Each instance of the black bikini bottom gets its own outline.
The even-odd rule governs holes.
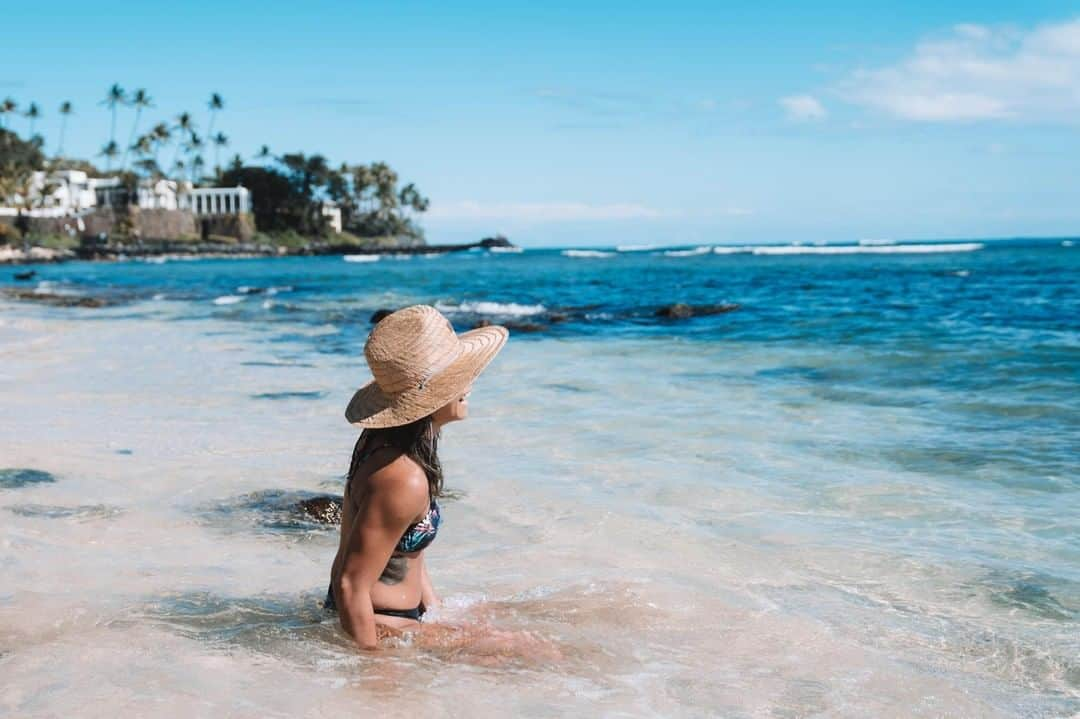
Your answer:
[[[417,607],[410,609],[398,609],[378,608],[374,609],[374,613],[380,615],[404,618],[410,619],[416,621],[422,621],[422,617],[426,612],[426,608],[422,602]],[[337,610],[332,589],[332,587],[328,587],[326,598],[324,601],[324,608],[333,611]]]

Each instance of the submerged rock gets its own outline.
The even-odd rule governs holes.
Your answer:
[[[313,520],[324,524],[333,525],[340,524],[343,498],[337,496],[325,495],[302,500],[297,504],[299,510]]]
[[[541,332],[550,329],[547,325],[537,323],[510,321],[506,321],[497,323],[512,331],[529,333],[532,332]],[[473,329],[476,329],[489,326],[493,324],[490,320],[482,319],[473,324]]]
[[[668,319],[686,319],[692,317],[722,314],[739,309],[740,305],[734,303],[695,305],[676,303],[661,307],[655,312],[656,316]]]
[[[55,477],[51,474],[45,471],[27,468],[4,468],[0,470],[0,489],[7,489],[18,488],[29,485],[44,483],[52,483],[56,481]]]
[[[278,534],[305,535],[315,531],[324,531],[329,527],[340,523],[342,498],[338,495],[320,494],[306,491],[264,490],[236,497],[205,508],[200,513],[206,521],[229,531],[253,529]]]
[[[382,308],[375,311],[372,315],[370,319],[371,324],[376,324],[386,317],[394,312],[394,310]]]
[[[102,298],[81,296],[64,295],[26,290],[9,290],[3,294],[10,298],[23,301],[30,301],[60,307],[79,307],[98,308],[107,306],[109,302]]]

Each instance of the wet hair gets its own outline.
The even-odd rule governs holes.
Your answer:
[[[427,478],[429,496],[433,499],[441,495],[443,488],[443,471],[438,456],[438,444],[439,434],[430,415],[409,424],[396,427],[373,429],[364,429],[354,447],[347,480],[350,485],[358,472],[367,447],[375,448],[388,445],[400,451],[419,465]],[[407,572],[407,559],[395,551],[378,580],[385,584],[396,584],[404,579]]]

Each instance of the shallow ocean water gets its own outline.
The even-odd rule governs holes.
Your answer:
[[[1050,242],[992,244],[956,252],[832,255],[646,251],[568,256],[552,251],[350,263],[337,258],[66,265],[40,268],[43,292],[87,293],[118,301],[103,309],[48,308],[5,302],[0,311],[0,471],[0,675],[0,711],[16,716],[116,714],[290,716],[373,709],[386,714],[537,716],[591,712],[617,716],[1069,716],[1080,712],[1080,264],[1074,249]],[[471,420],[446,428],[443,447],[449,489],[444,528],[427,558],[446,603],[435,621],[480,620],[545,636],[562,649],[562,662],[506,661],[495,667],[403,645],[375,657],[357,655],[320,607],[337,533],[288,514],[290,500],[338,491],[355,435],[341,417],[350,390],[368,378],[360,354],[372,310],[416,301],[438,304],[464,330],[478,318],[545,325],[519,332],[474,388]],[[674,302],[741,305],[735,312],[674,322],[655,317],[657,307]]]

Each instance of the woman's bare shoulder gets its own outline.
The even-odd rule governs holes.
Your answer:
[[[404,503],[421,503],[426,507],[428,492],[428,484],[427,477],[420,465],[405,454],[401,453],[369,475],[367,479],[367,489],[373,496],[392,497]]]

